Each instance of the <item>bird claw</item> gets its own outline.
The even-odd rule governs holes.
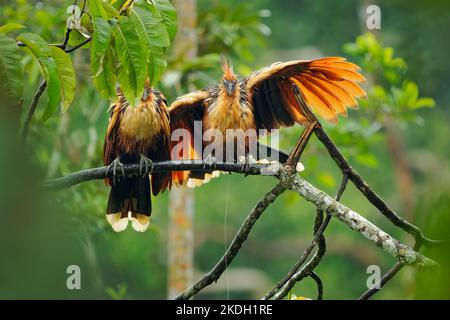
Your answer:
[[[153,169],[154,165],[152,160],[141,154],[140,158],[139,167],[139,174],[144,177],[153,171]]]
[[[248,156],[244,156],[239,159],[239,162],[242,163],[241,170],[244,174],[244,176],[248,176],[250,174],[251,168],[251,164],[257,163],[257,161],[250,155],[246,155]]]
[[[250,163],[246,157],[246,159],[244,163],[243,163],[241,167],[241,171],[243,172],[245,177],[249,175],[250,171]]]
[[[107,168],[105,175],[108,176],[112,168],[113,175],[112,178],[114,186],[118,182],[120,177],[124,177],[125,175],[124,167],[123,163],[120,162],[120,157],[117,157]],[[119,175],[118,172],[118,171],[121,171]]]

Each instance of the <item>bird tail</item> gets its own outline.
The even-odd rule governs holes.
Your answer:
[[[126,229],[129,221],[131,221],[132,226],[135,231],[142,232],[146,231],[149,225],[149,218],[151,214],[152,207],[151,202],[151,186],[149,176],[144,177],[136,176],[131,178],[126,178],[118,182],[114,185],[111,188],[108,200],[106,219],[111,225],[114,231],[119,232]]]

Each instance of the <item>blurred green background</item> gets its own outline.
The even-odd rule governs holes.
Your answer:
[[[160,85],[169,101],[188,90],[215,83],[220,78],[219,53],[230,56],[238,73],[244,76],[253,70],[278,61],[341,55],[360,65],[369,81],[365,87],[370,96],[336,126],[324,126],[351,163],[393,209],[422,228],[428,237],[448,238],[450,226],[450,146],[449,139],[450,67],[448,35],[450,31],[450,3],[444,0],[430,2],[399,0],[374,2],[381,7],[381,29],[370,33],[366,26],[368,1],[330,1],[318,0],[252,1],[198,0],[198,59],[186,61],[168,53],[169,67]],[[88,182],[60,192],[47,194],[39,190],[40,180],[102,165],[101,155],[109,102],[101,98],[92,85],[89,63],[89,50],[79,50],[72,54],[78,81],[75,101],[66,113],[56,115],[43,125],[33,121],[26,149],[18,147],[11,119],[2,114],[0,127],[0,298],[65,298],[166,299],[167,267],[167,193],[155,198],[151,229],[143,234],[129,230],[118,234],[113,232],[104,218],[108,189],[102,181]],[[242,250],[219,282],[200,294],[199,298],[227,298],[227,289],[231,298],[258,298],[265,294],[294,264],[311,238],[314,215],[314,206],[287,191],[266,212],[258,222]],[[195,190],[195,279],[211,268],[224,252],[225,247],[257,200],[277,182],[273,178],[224,175]],[[332,221],[325,234],[328,242],[327,256],[316,270],[324,282],[324,299],[355,299],[366,290],[367,266],[375,264],[384,272],[394,263],[393,259],[337,221]],[[406,268],[373,298],[380,299],[450,299],[449,247],[422,251],[443,264],[442,272],[430,274]],[[0,26],[10,21],[22,24],[51,43],[60,42],[64,34],[66,10],[72,1],[0,1]],[[330,194],[336,193],[341,176],[334,163],[314,136],[302,160],[306,168],[301,176]],[[397,238],[411,245],[411,238],[393,226],[350,185],[342,201]],[[26,77],[24,106],[28,106],[35,90],[41,80],[37,64],[24,55]],[[70,265],[80,265],[83,290],[67,290],[66,285],[66,268]],[[294,287],[295,295],[316,298],[315,283],[308,278]],[[282,149],[289,150],[302,130],[297,126],[281,132]]]

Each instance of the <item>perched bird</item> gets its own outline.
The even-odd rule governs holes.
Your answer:
[[[107,173],[113,170],[113,176],[107,180],[111,188],[108,200],[106,217],[115,232],[123,231],[131,220],[133,228],[137,231],[145,231],[148,227],[152,208],[151,203],[151,193],[156,196],[160,192],[171,186],[171,173],[151,173],[151,183],[148,171],[155,161],[162,161],[170,159],[169,143],[170,137],[169,115],[166,100],[162,93],[150,87],[147,82],[142,98],[137,106],[130,105],[119,88],[117,92],[118,100],[110,106],[110,117],[104,144],[103,160],[108,169]],[[140,163],[140,176],[124,176],[123,163],[136,163]]]
[[[222,59],[223,76],[219,84],[181,96],[170,106],[171,131],[182,128],[194,133],[194,121],[201,121],[203,130],[215,129],[225,133],[226,129],[258,130],[263,129],[269,130],[292,126],[296,123],[306,126],[301,137],[289,156],[280,153],[280,162],[286,162],[295,167],[304,148],[317,123],[317,119],[311,110],[328,122],[338,123],[338,115],[347,116],[347,108],[357,108],[357,98],[367,95],[358,84],[366,79],[358,72],[360,68],[340,57],[328,57],[315,60],[298,60],[274,64],[253,73],[243,79],[238,78],[228,60]],[[176,158],[188,158],[203,159],[209,155],[203,154],[191,139],[190,151],[183,154],[175,152]],[[201,174],[190,172],[173,172],[174,183],[183,184],[191,178],[206,178]],[[248,138],[242,146],[248,152],[250,142]]]

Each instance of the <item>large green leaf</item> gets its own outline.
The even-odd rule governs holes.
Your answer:
[[[47,85],[47,90],[48,102],[41,121],[47,120],[56,110],[61,99],[61,84],[56,63],[52,55],[52,51],[46,42],[38,35],[30,33],[23,33],[18,38],[18,40],[23,42],[27,48],[38,61],[42,69]]]
[[[21,63],[21,58],[19,54],[19,48],[14,40],[0,34],[0,97],[2,104],[5,103],[9,105],[11,103],[17,103],[21,98],[23,94],[23,81],[24,77],[23,70]]]
[[[116,72],[114,66],[114,59],[112,49],[108,48],[102,59],[97,62],[101,67],[96,74],[93,79],[95,85],[100,92],[101,95],[107,99],[115,96]],[[95,64],[93,68],[96,68]]]
[[[92,37],[91,52],[91,68],[94,80],[94,83],[104,98],[109,98],[115,96],[115,78],[113,64],[112,65],[113,60],[111,56],[107,57],[106,56],[111,44],[112,34],[112,29],[108,21],[100,17],[95,17],[93,20],[93,24],[94,32]]]
[[[90,14],[94,17],[100,17],[107,18],[107,15],[102,3],[102,0],[88,0]]]
[[[155,0],[156,5],[162,17],[171,41],[172,42],[176,34],[178,25],[177,20],[177,16],[175,8],[172,5],[169,0]]]
[[[24,26],[17,23],[7,23],[7,24],[0,26],[0,33],[5,34],[6,34],[13,31],[20,29],[25,28]]]
[[[149,66],[149,74],[150,82],[151,86],[156,86],[160,79],[162,75],[163,75],[167,68],[167,63],[164,59],[158,58],[154,58]]]
[[[144,53],[140,44],[138,35],[137,35],[133,25],[128,17],[121,17],[118,24],[113,29],[113,33],[115,41],[117,55],[121,64],[119,68],[119,73],[118,77],[120,85],[129,103],[135,106],[138,101],[137,98],[142,96],[143,91],[147,75],[147,65]],[[125,77],[124,72],[129,76]]]
[[[61,49],[56,47],[51,47],[52,52],[52,56],[57,66],[58,76],[61,83],[61,90],[62,102],[61,104],[63,113],[69,107],[73,100],[75,95],[76,81],[76,77],[71,58],[68,54]]]
[[[61,100],[61,84],[58,73],[58,69],[54,59],[50,57],[41,58],[40,62],[43,67],[44,73],[45,78],[47,83],[47,89],[48,103],[46,108],[42,116],[41,121],[44,122],[50,118],[54,114],[57,109],[58,105]]]
[[[136,30],[143,29],[145,32],[145,40],[147,40],[149,46],[153,47],[166,48],[170,46],[170,38],[166,28],[163,23],[163,19],[157,9],[153,5],[147,4],[137,4],[131,9],[130,18],[134,23]]]
[[[122,7],[128,0],[115,0],[115,1],[113,0],[111,4],[116,10],[120,10]]]

